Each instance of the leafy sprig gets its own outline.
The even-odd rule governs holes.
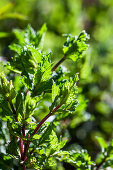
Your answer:
[[[1,94],[0,105],[2,109],[2,119],[8,123],[8,127],[10,135],[10,143],[9,143],[6,151],[9,154],[20,162],[20,166],[23,166],[24,169],[29,168],[41,169],[50,168],[53,166],[57,166],[58,161],[63,161],[69,163],[75,167],[79,169],[85,169],[90,170],[93,163],[88,155],[86,151],[66,151],[62,150],[66,143],[66,140],[59,140],[56,134],[56,128],[58,121],[64,117],[68,116],[74,112],[78,104],[77,97],[78,90],[77,85],[78,77],[78,73],[68,79],[63,80],[63,73],[60,70],[56,72],[56,75],[52,72],[57,70],[56,69],[64,60],[69,58],[75,61],[80,58],[83,53],[89,46],[85,43],[88,39],[88,35],[84,31],[80,33],[78,37],[75,37],[70,35],[66,35],[67,39],[63,47],[64,57],[52,68],[51,58],[51,54],[46,52],[42,51],[41,45],[42,39],[45,33],[46,29],[46,25],[43,25],[40,31],[35,31],[29,26],[23,31],[17,30],[13,30],[16,37],[16,43],[11,44],[10,48],[14,53],[12,60],[7,67],[12,71],[18,73],[20,80],[20,84],[16,89],[13,84],[12,81],[8,81],[4,74],[0,75],[0,92]],[[34,117],[35,110],[38,109],[39,104],[44,98],[44,94],[51,94],[51,103],[50,107],[48,106],[49,113],[40,120],[36,120]],[[52,116],[54,114],[54,123],[46,123],[46,120]],[[12,149],[13,144],[16,146]],[[44,115],[41,112],[40,115]],[[32,117],[34,119],[32,122]],[[60,80],[59,77],[62,77]]]

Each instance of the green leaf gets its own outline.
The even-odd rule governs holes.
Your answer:
[[[91,170],[91,166],[95,166],[94,162],[91,161],[91,158],[85,150],[80,151],[76,151],[72,150],[74,151],[59,151],[57,154],[56,152],[57,156],[56,158],[60,161],[63,161],[69,163],[75,167],[76,168],[82,169],[85,170]]]
[[[52,91],[52,101],[53,103],[57,95],[58,97],[60,90],[58,86],[57,87],[54,81],[53,80]]]
[[[15,29],[13,32],[18,40],[20,45],[27,45],[31,44],[32,45],[36,48],[40,45],[41,41],[42,40],[47,29],[46,25],[44,24],[40,30],[36,32],[29,24],[27,27],[24,31],[18,30],[20,29]]]
[[[20,45],[16,44],[11,44],[13,45],[9,45],[9,48],[13,51],[14,51],[20,55],[22,50]]]
[[[66,58],[69,58],[73,60],[74,61],[75,61],[80,58],[84,51],[86,51],[87,47],[88,49],[88,44],[87,46],[86,42],[89,38],[88,34],[84,31],[82,31],[77,38],[76,36],[71,36],[71,34],[65,35],[67,38],[67,40],[64,44],[63,48],[64,56],[65,54]]]
[[[49,136],[54,128],[55,127],[54,123],[50,123],[50,124],[43,133],[40,139],[39,140],[39,144],[41,144],[46,143],[46,142],[49,138]]]
[[[74,111],[76,106],[77,106],[77,96],[78,90],[76,85],[76,81],[78,81],[78,72],[73,79],[71,78],[65,82],[61,90],[61,94],[60,103],[61,105],[65,104],[64,107],[65,109],[69,109],[73,111]]]
[[[36,67],[34,76],[33,80],[34,86],[34,92],[32,93],[37,94],[42,94],[40,93],[45,92],[49,89],[51,89],[51,87],[50,78],[52,73],[51,68],[50,53],[48,54],[42,54],[42,58],[40,63],[38,63],[37,68]]]
[[[60,121],[60,120],[64,120],[70,116],[70,111],[68,110],[59,109],[58,112],[59,113],[56,113],[55,117],[56,115],[55,120]]]
[[[33,136],[33,139],[40,139],[40,135],[36,134]]]
[[[24,114],[24,119],[27,121],[28,118],[28,123],[31,117],[34,113],[34,109],[36,109],[38,103],[41,99],[42,96],[38,96],[33,98],[29,96],[29,93],[26,97],[25,101]]]
[[[0,91],[2,95],[4,98],[5,99],[9,101],[10,101],[15,98],[16,94],[16,92],[11,80],[9,81],[7,80],[4,73],[1,73],[0,76]]]
[[[17,93],[19,94],[16,96],[16,112],[18,116],[18,120],[19,122],[23,119],[22,118],[24,111],[24,105],[25,99],[24,95],[21,91]]]
[[[10,46],[10,49],[16,52],[17,54],[13,57],[11,62],[10,64],[12,68],[22,72],[22,75],[26,75],[25,76],[29,74],[29,73],[32,74],[34,73],[34,69],[36,68],[37,64],[37,58],[33,57],[35,56],[31,54],[34,52],[34,50],[35,50],[35,53],[36,53],[36,50],[37,52],[37,56],[38,55],[38,51],[32,47],[28,45],[26,46],[22,46],[22,47],[19,45],[14,44]]]
[[[96,136],[96,138],[101,147],[102,148],[106,148],[107,146],[107,144],[103,138],[101,137]]]
[[[52,132],[50,136],[49,136],[51,148],[52,149],[56,151],[58,148],[58,139],[55,132],[52,130]]]
[[[46,31],[47,31],[47,29],[46,24],[43,24],[39,32],[36,33],[36,35],[37,39],[35,40],[36,44],[36,47],[39,46],[39,45],[43,39]],[[36,41],[37,40],[39,41]]]
[[[64,141],[59,142],[55,132],[52,130],[52,132],[49,137],[50,142],[49,140],[50,145],[50,149],[49,147],[50,153],[48,154],[54,154],[52,153],[57,152],[64,147],[67,141],[66,140]]]
[[[15,55],[12,57],[12,61],[10,62],[10,66],[7,67],[13,71],[20,72],[22,76],[23,74],[23,82],[30,91],[33,85],[33,74],[37,71],[35,70],[40,70],[40,68],[39,69],[35,69],[39,66],[37,65],[41,65],[40,67],[43,65],[42,70],[42,78],[41,76],[42,81],[47,81],[51,74],[51,65],[49,61],[48,62],[48,58],[50,58],[50,54],[45,55],[37,48],[41,42],[41,41],[46,30],[46,25],[43,25],[41,29],[37,32],[33,30],[33,29],[30,25],[23,31],[21,31],[17,29],[13,31],[18,41],[17,40],[17,44],[14,43],[8,47],[15,52]]]

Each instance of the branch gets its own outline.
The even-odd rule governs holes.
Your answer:
[[[27,141],[24,147],[24,151],[23,156],[24,164],[27,159],[27,154],[30,143],[30,142],[27,138]],[[28,139],[30,136],[30,134],[28,134],[27,137]]]
[[[16,111],[13,105],[12,101],[8,101],[10,105],[14,115],[16,121],[18,121],[17,114],[16,116]]]
[[[54,112],[58,110],[61,106],[62,105],[59,105],[57,106],[47,115],[43,118],[34,131],[31,135],[32,136],[36,134],[41,126],[53,113]]]
[[[106,159],[106,157],[97,165],[96,170],[100,170],[99,169],[105,161]]]
[[[23,141],[20,137],[20,159],[23,160]]]
[[[34,131],[31,135],[30,137],[30,134],[28,134],[27,138],[28,136],[28,138],[31,137],[37,133],[42,124],[53,114],[53,112],[57,111],[61,106],[62,105],[57,105],[50,113],[43,118]],[[27,159],[27,154],[29,147],[31,141],[29,140],[27,140],[27,141],[24,148],[24,154],[23,158],[24,162],[24,164]],[[34,150],[34,149],[30,152],[31,155],[32,153]]]
[[[21,160],[25,159],[24,158],[23,143],[23,141],[20,137],[20,148]],[[25,136],[25,124],[23,124],[22,127],[22,134],[24,138]]]
[[[56,64],[51,70],[52,72],[55,71],[58,66],[67,58],[65,56],[57,63]]]
[[[58,110],[61,106],[62,105],[59,105],[53,109],[48,115],[46,115],[38,125],[34,131],[31,136],[35,135],[38,131],[41,126],[53,113],[54,112]],[[35,148],[33,148],[30,153],[31,155],[35,150]]]

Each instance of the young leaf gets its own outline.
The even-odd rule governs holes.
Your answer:
[[[1,73],[0,76],[0,90],[2,95],[5,99],[10,100],[14,99],[16,95],[15,88],[13,86],[12,81],[8,81],[3,73]]]
[[[78,37],[74,36],[71,36],[71,34],[65,35],[67,38],[67,40],[64,44],[63,48],[64,56],[65,54],[66,58],[69,58],[73,60],[74,61],[75,61],[79,58],[80,58],[83,53],[88,47],[88,44],[87,46],[86,42],[89,38],[88,34],[84,31],[82,31],[79,35]]]
[[[22,45],[27,45],[31,44],[32,45],[36,48],[38,47],[41,42],[42,39],[47,29],[46,25],[44,24],[40,30],[41,31],[34,31],[34,30],[29,24],[27,27],[24,31],[21,31],[17,29],[16,28],[13,32],[18,40],[20,45],[24,46]]]
[[[46,150],[46,156],[48,156],[54,154],[56,152],[57,152],[64,147],[67,141],[66,140],[64,141],[59,142],[55,132],[52,130],[52,132],[49,137],[49,145],[47,149]]]
[[[54,81],[53,80],[52,91],[52,101],[53,103],[57,95],[58,97],[60,90],[58,86],[57,87]]]
[[[35,108],[36,108],[38,103],[41,99],[41,96],[39,96],[32,98],[28,95],[27,94],[25,101],[25,105],[24,114],[24,118],[27,122],[27,119],[31,117],[32,116],[34,112],[33,112]],[[28,119],[28,121],[29,121],[29,120]]]
[[[32,93],[37,94],[42,94],[40,93],[45,92],[49,89],[51,89],[51,85],[49,81],[52,73],[51,70],[51,64],[50,57],[50,53],[48,54],[41,54],[41,56],[42,58],[40,63],[38,63],[37,68],[36,67],[34,76],[33,80],[34,86],[34,92]]]
[[[78,74],[76,74],[74,79],[70,78],[70,80],[66,81],[63,86],[61,90],[61,96],[60,101],[61,105],[64,104],[65,104],[66,108],[69,109],[67,108],[72,108],[76,106],[77,102],[76,100],[77,96],[77,92],[79,92],[77,90],[76,81],[78,81]]]
[[[94,162],[91,161],[91,158],[85,150],[80,151],[76,151],[72,150],[74,151],[59,151],[57,154],[56,152],[57,156],[56,158],[60,161],[63,161],[69,163],[75,167],[75,168],[83,170],[91,170],[91,166],[95,166]]]
[[[25,97],[23,93],[20,91],[19,91],[17,96],[16,97],[16,113],[18,116],[18,121],[21,122],[24,112],[24,111]]]

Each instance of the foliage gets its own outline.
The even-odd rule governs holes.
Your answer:
[[[63,140],[68,140],[65,146],[65,150],[79,148],[85,148],[91,157],[97,164],[99,170],[105,162],[101,153],[100,145],[98,145],[97,140],[94,136],[101,136],[106,141],[108,145],[113,136],[112,134],[113,124],[113,105],[112,107],[113,99],[113,80],[112,75],[113,69],[112,65],[113,59],[113,52],[112,48],[113,44],[113,36],[112,32],[113,28],[112,22],[113,9],[112,11],[113,1],[111,0],[106,1],[100,0],[90,1],[76,0],[72,1],[68,0],[43,0],[39,1],[35,0],[29,1],[31,0],[5,0],[0,2],[0,57],[0,73],[4,70],[7,80],[12,80],[14,86],[17,92],[19,92],[18,99],[21,95],[20,99],[25,100],[25,85],[31,93],[33,87],[30,83],[32,79],[29,74],[28,80],[25,75],[20,75],[21,71],[15,68],[16,74],[13,74],[3,67],[4,64],[11,59],[9,58],[15,54],[10,52],[8,47],[15,39],[15,35],[19,38],[21,31],[16,28],[24,29],[29,22],[37,31],[46,21],[48,29],[45,37],[44,45],[42,49],[42,42],[40,45],[40,49],[45,51],[50,48],[54,53],[45,53],[50,55],[52,61],[51,65],[59,60],[63,55],[62,49],[62,45],[66,37],[60,35],[66,33],[67,39],[68,41],[71,32],[72,35],[77,35],[81,30],[85,29],[91,36],[90,45],[88,49],[87,54],[83,53],[84,57],[83,57],[75,62],[67,58],[73,58],[76,60],[79,53],[72,54],[66,58],[64,56],[63,68],[58,67],[52,75],[48,84],[41,82],[40,85],[36,90],[37,95],[42,87],[47,87],[45,93],[40,96],[42,100],[38,101],[38,108],[33,110],[33,115],[30,112],[33,120],[33,117],[39,122],[48,114],[48,112],[54,108],[54,103],[52,107],[51,104],[55,99],[56,105],[60,102],[57,98],[59,94],[59,88],[62,88],[61,84],[70,79],[69,77],[73,77],[73,73],[79,72],[79,82],[77,82],[78,88],[78,92],[77,99],[75,103],[76,107],[75,111],[63,110],[59,107],[59,113],[57,113],[48,120],[60,121],[55,130],[59,139],[61,135]],[[9,140],[9,134],[6,121],[13,118],[13,113],[11,112],[12,115],[6,117],[2,114],[3,118],[0,122],[1,134],[0,141],[1,153],[5,150]],[[6,155],[3,160],[3,154],[1,154],[1,160],[0,164],[3,168],[3,163],[4,161],[4,169],[10,169],[6,164],[10,166],[12,163],[15,167],[17,164],[13,159]],[[66,163],[62,163],[58,162],[56,169],[73,169],[73,167]],[[51,95],[52,84],[54,89],[56,85],[56,94]],[[18,108],[18,112],[25,106],[21,102],[21,106]],[[70,40],[76,41],[77,37],[71,36]],[[18,118],[20,121],[22,115],[18,113]],[[30,67],[35,65],[29,61]],[[39,69],[35,75],[38,76],[40,72]],[[63,47],[65,49],[67,43],[66,41]],[[18,57],[17,53],[17,58],[13,59],[14,63]],[[13,69],[16,65],[12,65]],[[27,106],[27,100],[26,98],[26,108]],[[19,102],[16,103],[16,108]],[[18,44],[16,39],[15,43]],[[27,84],[31,85],[30,88]],[[29,50],[31,54],[31,49],[29,49]],[[26,59],[25,55],[23,59]],[[11,66],[7,66],[11,69]],[[15,104],[15,97],[14,99],[13,98]],[[14,30],[12,34],[12,29]],[[29,55],[29,60],[31,59]]]
[[[90,169],[94,165],[90,157],[86,151],[64,151],[63,148],[66,144],[66,140],[58,139],[56,132],[56,128],[60,122],[61,116],[67,115],[68,116],[74,112],[78,104],[77,100],[77,96],[78,90],[76,84],[78,80],[78,75],[77,73],[72,77],[63,81],[61,81],[53,76],[52,65],[50,58],[50,53],[42,51],[40,46],[43,35],[46,29],[44,24],[40,31],[36,32],[29,26],[23,31],[16,30],[14,31],[16,38],[16,44],[14,43],[10,45],[10,49],[15,52],[11,62],[8,63],[7,66],[11,71],[16,72],[19,77],[19,85],[14,86],[12,80],[8,81],[4,73],[0,74],[0,90],[1,96],[0,100],[1,114],[1,118],[3,122],[7,122],[6,127],[8,130],[8,134],[9,142],[5,149],[5,153],[3,156],[3,160],[6,158],[11,160],[15,159],[18,165],[19,166],[25,168],[46,169],[50,169],[53,167],[57,167],[57,162],[62,161],[69,163],[78,169]],[[75,40],[70,34],[69,43],[66,41],[65,45],[67,49],[65,53],[66,57],[65,59],[72,54],[78,58],[80,58],[81,54],[86,50],[87,46],[85,43],[87,39],[87,35],[84,30]],[[51,105],[49,108],[49,113],[38,123],[35,118],[33,119],[35,110],[38,109],[38,105],[43,99],[47,92],[51,94]],[[45,122],[51,115],[54,115],[54,122],[46,123]],[[54,72],[59,65],[55,66]],[[4,142],[8,142],[7,141],[4,137]],[[57,73],[59,76],[60,74],[58,71]],[[42,111],[40,114],[43,115]],[[10,166],[14,166],[13,164]]]

